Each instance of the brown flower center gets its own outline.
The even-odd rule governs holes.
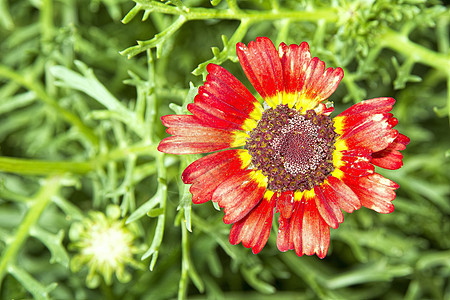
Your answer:
[[[304,114],[300,114],[297,110],[291,109],[286,105],[279,105],[275,109],[271,108],[266,110],[256,128],[252,131],[245,147],[252,156],[252,164],[268,178],[268,188],[274,191],[283,192],[288,190],[293,191],[299,191],[308,190],[321,183],[329,176],[334,169],[332,154],[335,148],[335,143],[337,135],[334,130],[333,121],[328,116],[316,114],[313,110],[309,110]]]

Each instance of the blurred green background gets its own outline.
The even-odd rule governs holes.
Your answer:
[[[449,48],[450,8],[439,1],[409,0],[306,1],[250,0],[173,1],[127,0],[0,0],[0,299],[7,299],[223,299],[450,299],[450,163],[450,53]],[[337,113],[364,99],[391,95],[397,100],[393,112],[399,120],[398,129],[412,139],[404,154],[404,168],[394,171],[378,171],[399,184],[394,214],[382,215],[364,208],[349,215],[337,230],[331,230],[331,245],[327,258],[299,257],[292,251],[281,253],[276,249],[276,236],[272,234],[266,247],[256,256],[241,245],[233,246],[228,243],[229,226],[222,223],[223,212],[217,212],[210,203],[192,206],[188,188],[180,180],[181,171],[198,156],[175,156],[158,153],[155,146],[166,135],[159,119],[161,115],[185,112],[206,74],[206,65],[210,62],[223,65],[250,87],[236,59],[235,44],[240,41],[247,43],[259,36],[269,36],[275,44],[308,42],[313,56],[317,56],[329,66],[344,68],[344,79],[332,97]],[[109,268],[104,264],[95,265],[86,250],[86,241],[99,244],[101,239],[93,234],[95,221],[124,234],[116,236],[117,248],[129,246],[127,259],[116,258],[116,264]]]

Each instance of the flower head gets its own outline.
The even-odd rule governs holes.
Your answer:
[[[131,275],[124,269],[128,265],[137,268],[144,267],[136,261],[133,256],[141,250],[134,244],[136,236],[133,229],[129,226],[125,226],[124,220],[119,220],[120,214],[120,209],[117,205],[112,205],[107,208],[107,215],[96,211],[90,212],[89,217],[85,218],[80,222],[77,222],[72,225],[69,232],[69,236],[72,242],[71,247],[79,252],[71,260],[71,269],[75,272],[79,271],[85,264],[90,269],[86,279],[87,286],[94,288],[99,286],[101,275],[107,284],[111,284],[112,274],[115,273],[119,281],[123,282],[127,282],[131,279]]]
[[[199,89],[198,94],[188,108],[192,115],[168,115],[161,118],[171,136],[161,141],[158,148],[161,152],[176,154],[212,153],[194,162],[185,169],[182,175],[183,183],[192,184],[190,189],[195,204],[212,200],[225,210],[224,223],[233,224],[230,234],[230,243],[240,243],[258,253],[268,241],[274,212],[278,213],[279,229],[276,244],[281,251],[294,249],[298,256],[317,254],[321,259],[327,254],[330,238],[330,227],[335,229],[344,221],[342,210],[350,213],[364,206],[381,213],[390,213],[395,209],[391,202],[395,197],[396,183],[374,172],[374,165],[388,169],[399,169],[402,165],[402,154],[398,151],[404,149],[410,140],[393,128],[398,122],[390,112],[395,101],[391,98],[379,98],[359,102],[332,119],[330,115],[333,109],[326,100],[335,90],[343,77],[342,68],[325,68],[325,63],[316,57],[311,58],[308,44],[292,45],[280,44],[278,51],[268,38],[260,37],[247,45],[237,43],[237,53],[241,66],[253,86],[265,101],[263,106],[235,77],[218,65],[210,64],[207,68],[208,74],[206,82]]]

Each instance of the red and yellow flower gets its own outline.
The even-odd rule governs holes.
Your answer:
[[[378,98],[360,102],[333,118],[328,117],[334,109],[326,100],[335,90],[343,77],[342,68],[325,68],[325,63],[316,57],[311,58],[308,44],[292,45],[280,44],[278,51],[268,38],[261,37],[247,45],[237,43],[237,55],[245,74],[264,101],[263,106],[246,87],[225,69],[209,63],[207,79],[188,108],[192,115],[168,115],[161,118],[170,136],[159,143],[158,151],[175,154],[193,154],[214,152],[194,162],[185,169],[182,175],[183,182],[191,185],[190,189],[195,205],[212,200],[225,210],[224,222],[232,225],[229,241],[233,244],[240,243],[258,253],[268,241],[274,213],[279,213],[277,244],[280,251],[294,249],[298,256],[316,254],[322,259],[329,249],[330,227],[336,229],[344,220],[342,211],[350,213],[364,206],[380,213],[390,213],[395,209],[392,204],[398,184],[374,172],[374,165],[391,170],[401,168],[403,155],[398,150],[404,150],[410,139],[393,128],[398,122],[390,112],[395,101],[393,98]]]

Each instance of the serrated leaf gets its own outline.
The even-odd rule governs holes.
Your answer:
[[[64,237],[64,231],[60,230],[57,234],[53,234],[45,230],[38,226],[33,226],[30,231],[30,235],[40,240],[49,250],[51,254],[50,263],[59,263],[67,268],[69,264],[69,257],[66,250],[62,244],[62,241]]]
[[[242,266],[241,268],[241,272],[245,279],[248,284],[258,291],[264,294],[272,294],[276,291],[275,287],[260,279],[258,276],[262,270],[262,265],[258,265],[251,268],[249,268],[246,266]]]
[[[14,265],[10,265],[8,268],[9,273],[15,277],[34,297],[34,299],[41,300],[50,300],[49,293],[57,287],[57,283],[53,283],[47,286],[43,285],[32,277],[29,273],[22,269]]]
[[[159,204],[160,198],[160,193],[156,191],[155,195],[143,204],[131,214],[128,218],[126,222],[126,224],[133,222],[147,214],[147,213],[157,205]]]
[[[137,41],[138,45],[130,47],[120,52],[121,55],[126,55],[129,59],[147,50],[154,48],[159,48],[159,52],[156,54],[161,54],[161,48],[168,38],[170,38],[173,34],[177,32],[178,30],[187,20],[183,15],[180,15],[174,22],[163,31],[155,35],[152,39],[145,41]],[[158,59],[161,55],[157,55]]]

